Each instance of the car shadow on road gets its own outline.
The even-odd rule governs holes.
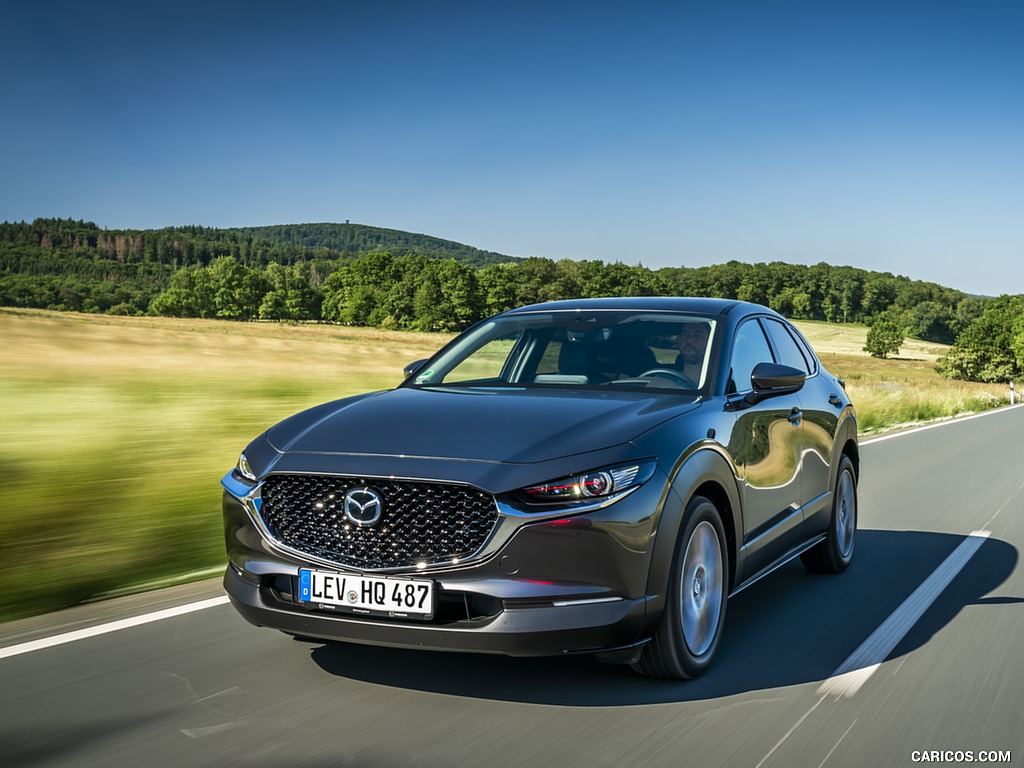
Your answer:
[[[713,667],[699,679],[681,682],[643,678],[627,667],[603,665],[586,656],[529,659],[467,654],[389,649],[341,643],[312,644],[311,655],[314,662],[331,675],[391,687],[486,699],[565,706],[620,706],[714,699],[745,692],[771,689],[824,680],[965,540],[963,536],[919,531],[860,530],[853,566],[843,575],[811,575],[797,560],[730,599],[723,641]],[[1024,602],[1024,598],[986,597],[1005,581],[1017,564],[1018,552],[1011,544],[989,538],[900,643],[890,658],[905,655],[925,644],[967,605],[998,606],[1006,602]]]

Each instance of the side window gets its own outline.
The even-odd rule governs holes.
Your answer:
[[[789,330],[797,343],[809,365],[809,371],[812,375],[818,373],[818,361],[816,356],[809,344],[799,331],[794,328],[790,327]]]
[[[765,325],[780,356],[780,363],[811,373],[811,365],[785,325],[775,320],[767,319]]]
[[[727,385],[727,393],[742,392],[752,389],[751,376],[754,368],[758,363],[774,361],[768,342],[757,320],[750,320],[741,325],[738,329],[733,342],[730,379]]]
[[[560,339],[552,339],[545,347],[541,358],[537,365],[536,375],[550,375],[559,373],[559,361],[563,345]]]
[[[463,360],[443,377],[443,381],[434,383],[454,384],[462,382],[476,381],[499,380],[510,355],[515,348],[520,336],[519,332],[492,339]]]

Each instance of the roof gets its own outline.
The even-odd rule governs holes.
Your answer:
[[[747,302],[715,298],[681,297],[610,297],[606,298],[578,299],[547,302],[520,307],[509,311],[505,314],[545,311],[585,311],[608,310],[663,311],[694,313],[710,315],[726,315],[731,309],[742,307],[747,310],[765,311],[772,312],[768,308]]]

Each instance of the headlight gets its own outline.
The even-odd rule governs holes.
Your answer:
[[[240,454],[236,467],[236,472],[248,481],[256,482],[257,478],[250,466],[244,453],[244,452]]]
[[[583,501],[607,497],[625,490],[639,486],[652,476],[656,463],[653,459],[595,470],[570,477],[521,489],[527,499],[534,503],[560,503]]]

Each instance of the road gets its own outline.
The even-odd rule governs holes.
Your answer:
[[[490,766],[618,768],[637,766],[910,766],[924,756],[950,763],[959,756],[1024,761],[1024,580],[1018,560],[1024,541],[1024,408],[1019,407],[867,443],[862,447],[861,516],[855,564],[842,576],[811,576],[794,563],[731,600],[721,653],[709,674],[688,683],[654,681],[584,658],[527,660],[392,650],[304,642],[246,624],[225,604],[17,655],[0,656],[0,763],[4,766],[343,766],[352,768]],[[25,641],[218,594],[216,582],[139,596],[0,627],[0,646],[25,650]],[[834,675],[880,629],[903,623],[876,666],[859,665],[852,684]]]

